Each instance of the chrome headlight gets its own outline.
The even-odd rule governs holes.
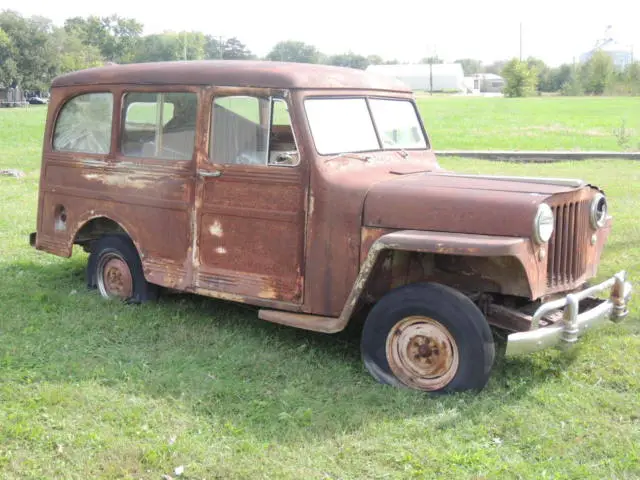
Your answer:
[[[606,221],[608,211],[607,202],[605,196],[601,193],[596,194],[591,203],[590,210],[590,218],[591,224],[594,229],[602,228]]]
[[[538,208],[534,222],[534,241],[539,244],[549,241],[552,235],[554,227],[554,217],[551,209],[546,203],[541,203]]]

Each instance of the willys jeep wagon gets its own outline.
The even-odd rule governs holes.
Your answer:
[[[155,299],[161,288],[198,294],[257,306],[260,319],[324,333],[340,332],[356,314],[365,318],[361,341],[362,357],[368,371],[380,382],[428,391],[458,391],[485,387],[496,356],[491,327],[508,332],[506,355],[524,354],[553,346],[573,344],[585,330],[607,320],[619,321],[626,315],[631,289],[623,271],[599,284],[586,286],[595,275],[611,226],[606,197],[598,188],[580,180],[455,174],[439,166],[410,90],[396,80],[353,69],[326,66],[255,61],[194,61],[105,66],[62,75],[53,81],[44,140],[36,232],[29,239],[36,249],[69,258],[75,244],[89,252],[86,282],[103,296],[139,303]]]

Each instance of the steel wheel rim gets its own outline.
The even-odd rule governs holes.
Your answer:
[[[122,256],[116,253],[109,253],[102,256],[97,266],[97,286],[102,296],[108,298],[114,298],[127,299],[131,297],[133,293],[133,281],[130,269],[128,265]]]
[[[417,389],[430,391],[437,390],[447,385],[454,377],[458,370],[459,362],[459,354],[457,345],[452,335],[446,327],[432,318],[424,316],[411,316],[403,319],[394,325],[387,336],[386,347],[387,360],[392,371],[399,380],[406,385]]]

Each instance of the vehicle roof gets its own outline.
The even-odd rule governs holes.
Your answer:
[[[393,91],[407,93],[411,91],[402,81],[389,76],[376,74],[357,69],[325,65],[251,60],[195,60],[189,61],[156,62],[132,64],[116,64],[77,71],[56,77],[52,83],[52,87],[104,84],[168,85],[172,84],[209,85],[297,89],[361,89]]]

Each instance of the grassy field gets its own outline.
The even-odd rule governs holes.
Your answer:
[[[615,151],[640,150],[640,97],[597,98],[581,97],[543,97],[512,99],[500,98],[482,98],[445,96],[421,97],[417,98],[420,111],[435,149],[451,149],[564,150],[611,150]]]
[[[85,253],[78,252],[69,260],[34,251],[28,245],[28,234],[34,230],[43,110],[0,110],[0,168],[19,168],[27,173],[22,179],[0,177],[0,470],[3,479],[57,478],[74,479],[101,478],[157,479],[183,465],[185,479],[286,478],[340,479],[363,478],[448,478],[623,479],[640,478],[640,311],[637,300],[627,321],[588,334],[571,353],[548,351],[517,360],[499,359],[487,388],[481,394],[438,397],[380,386],[366,373],[360,361],[357,331],[331,336],[302,331],[258,321],[252,309],[188,295],[166,296],[156,305],[132,307],[104,301],[84,288]],[[599,272],[601,278],[625,267],[636,285],[640,282],[640,165],[629,161],[594,161],[548,165],[515,165],[449,158],[440,160],[445,167],[468,172],[580,177],[601,185],[608,195],[616,223]],[[427,101],[422,107],[446,110],[445,104]],[[450,141],[440,132],[437,143]],[[562,117],[548,113],[551,122]],[[501,135],[491,134],[498,145]]]

